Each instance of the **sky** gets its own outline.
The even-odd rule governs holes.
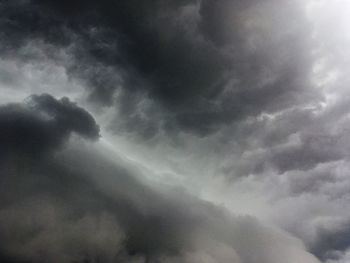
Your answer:
[[[239,263],[350,263],[350,93],[350,2],[346,0],[48,0],[0,0],[0,261],[6,263]]]

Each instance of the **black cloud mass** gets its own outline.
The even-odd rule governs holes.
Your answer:
[[[2,168],[1,181],[1,193],[0,232],[3,244],[0,253],[2,262],[198,262],[214,253],[214,257],[224,262],[240,258],[249,262],[257,262],[246,248],[242,247],[246,243],[254,242],[269,249],[270,244],[266,244],[265,237],[286,240],[282,248],[292,255],[294,246],[302,248],[301,244],[282,233],[264,226],[248,216],[234,219],[223,209],[214,206],[175,189],[155,189],[129,172],[125,163],[114,163],[102,156],[93,152],[93,147],[79,143],[81,147],[73,146],[62,150],[62,142],[67,141],[71,132],[90,139],[96,139],[98,135],[98,128],[91,115],[65,98],[58,100],[49,95],[35,95],[26,100],[25,104],[12,104],[1,107],[1,135],[3,148],[0,163]],[[261,258],[259,262],[269,262],[269,258],[282,261],[282,255],[272,253]],[[308,261],[313,258],[304,252]],[[246,238],[245,231],[251,232]],[[217,248],[218,244],[224,248]]]
[[[350,167],[349,53],[350,33],[348,29],[350,6],[345,0],[330,2],[322,0],[82,0],[0,0],[0,262],[11,263],[53,262],[74,263],[120,262],[143,263],[344,263],[350,260],[349,212],[350,182],[347,175]]]
[[[33,95],[26,101],[25,105],[17,104],[11,104],[0,107],[0,133],[2,149],[1,148],[2,155],[6,155],[11,151],[22,153],[26,152],[30,156],[36,155],[49,150],[54,149],[62,144],[70,135],[73,132],[90,139],[97,139],[99,135],[99,128],[90,114],[83,109],[70,102],[66,97],[58,100],[47,94],[41,95]]]
[[[286,6],[282,3],[275,4],[272,0],[261,3],[254,1],[207,0],[203,1],[103,1],[5,1],[1,6],[5,15],[2,19],[1,27],[6,40],[3,49],[10,45],[20,45],[29,39],[42,38],[55,45],[63,46],[76,45],[73,50],[76,61],[71,67],[69,71],[82,77],[89,83],[91,100],[103,105],[117,104],[120,109],[120,114],[128,116],[125,127],[130,131],[137,131],[149,138],[162,131],[173,132],[179,129],[202,135],[214,132],[218,127],[264,111],[268,112],[275,111],[290,104],[311,99],[317,93],[305,88],[308,84],[307,77],[310,66],[307,61],[308,43],[302,36],[309,33],[306,21],[292,21],[295,25],[287,32],[274,24],[283,16],[302,18],[296,4],[290,3]],[[145,110],[138,108],[138,101],[134,101],[135,96],[144,97],[151,101],[152,106],[147,105]],[[152,117],[154,113],[162,112],[160,119],[156,124]],[[117,92],[121,93],[119,101],[113,102],[114,96]]]

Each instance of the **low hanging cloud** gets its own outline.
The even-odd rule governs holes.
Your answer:
[[[75,104],[65,97],[59,100],[47,94],[41,95],[34,95],[28,98],[24,104],[9,104],[0,107],[0,142],[2,146],[1,151],[1,155],[6,155],[10,152],[15,152],[26,153],[30,156],[36,155],[61,146],[69,137],[72,132],[89,139],[97,139],[99,136],[99,128],[91,115],[86,111]]]
[[[32,96],[24,103],[3,106],[0,110],[1,114],[2,130],[7,130],[21,138],[20,145],[10,147],[16,151],[3,151],[0,161],[2,172],[1,178],[0,229],[2,240],[0,254],[4,262],[180,262],[267,262],[319,262],[307,252],[301,242],[281,231],[265,225],[250,216],[234,216],[224,209],[198,199],[184,191],[153,185],[137,176],[127,164],[113,162],[105,156],[95,153],[96,147],[80,141],[68,141],[69,133],[73,131],[78,135],[90,139],[96,139],[98,135],[98,128],[90,115],[83,109],[64,98],[58,100],[46,94]],[[35,150],[45,150],[45,154],[31,160],[26,157],[30,148],[32,157]],[[54,122],[61,122],[62,131],[57,131]],[[18,135],[24,130],[32,131],[25,133],[28,137]],[[9,119],[17,119],[15,127]],[[33,111],[37,112],[36,118],[31,115]],[[66,110],[69,114],[59,115]],[[62,139],[67,142],[62,146]],[[76,116],[80,117],[78,122]]]
[[[185,262],[229,262],[242,263],[307,262],[344,263],[349,257],[349,156],[349,55],[347,51],[350,39],[348,30],[350,5],[346,1],[228,0],[149,1],[137,0],[90,0],[84,1],[0,0],[0,228],[0,257],[2,262]]]

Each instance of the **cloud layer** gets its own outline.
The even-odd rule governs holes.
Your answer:
[[[138,177],[126,163],[111,161],[105,156],[96,153],[96,148],[81,141],[70,144],[62,149],[61,140],[68,140],[68,132],[73,131],[88,138],[96,138],[98,129],[91,116],[85,111],[64,98],[57,100],[48,95],[32,96],[25,104],[8,105],[1,108],[2,122],[1,130],[8,130],[19,139],[10,149],[15,151],[14,157],[12,151],[3,152],[0,161],[2,170],[1,181],[0,231],[3,243],[0,248],[1,255],[6,262],[178,262],[279,262],[283,260],[287,262],[318,262],[315,258],[305,251],[301,242],[274,228],[266,226],[249,216],[234,216],[224,209],[198,199],[180,190],[154,185]],[[56,131],[55,122],[60,121],[60,114],[66,110],[71,114],[65,114],[59,130],[67,127],[64,132]],[[42,120],[33,118],[27,106],[40,113]],[[46,150],[45,154],[32,159],[39,150]],[[77,115],[80,121],[74,122],[77,126],[70,125]],[[5,119],[16,120],[16,127]],[[15,113],[8,108],[17,109]],[[24,132],[27,137],[19,135]]]
[[[305,262],[344,263],[349,257],[349,182],[348,178],[350,145],[349,130],[349,55],[347,51],[350,37],[348,30],[350,7],[345,1],[253,0],[174,0],[154,1],[118,0],[82,1],[0,0],[0,244],[0,254],[3,262],[227,262],[244,263]]]
[[[300,6],[295,2],[287,3],[270,0],[262,3],[255,1],[246,2],[222,0],[218,1],[154,1],[150,2],[105,0],[100,2],[90,1],[68,3],[64,1],[18,1],[2,4],[2,8],[7,10],[1,24],[4,32],[11,31],[10,37],[5,38],[11,45],[21,45],[30,39],[43,39],[56,46],[71,47],[75,62],[69,69],[71,73],[85,79],[90,89],[90,100],[103,105],[116,105],[120,116],[125,122],[121,129],[142,135],[148,138],[162,132],[169,133],[177,133],[181,131],[192,132],[203,136],[214,132],[221,127],[261,112],[274,112],[286,107],[312,100],[318,93],[308,84],[308,74],[311,70],[309,40],[305,35],[311,33]],[[282,20],[283,15],[291,20],[291,26]]]

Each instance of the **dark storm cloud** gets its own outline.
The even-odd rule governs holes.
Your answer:
[[[91,115],[86,111],[75,104],[65,97],[58,100],[47,94],[41,95],[33,95],[27,99],[25,103],[21,104],[9,104],[0,107],[0,142],[1,146],[0,157],[6,156],[10,152],[15,152],[26,153],[30,156],[41,154],[47,150],[55,149],[68,139],[72,132],[89,139],[97,139],[99,136],[99,128]]]
[[[317,241],[312,249],[313,254],[317,255],[320,259],[324,260],[333,258],[339,260],[336,254],[342,251],[346,251],[350,246],[350,239],[349,222],[336,222],[332,227],[332,225],[328,226],[319,226],[317,230]]]
[[[98,135],[97,125],[87,112],[65,98],[58,100],[49,95],[33,95],[22,104],[12,104],[1,107],[1,132],[5,132],[1,142],[9,151],[3,151],[0,161],[1,174],[0,179],[0,261],[5,262],[158,262],[166,263],[181,262],[187,263],[200,262],[227,262],[278,263],[286,257],[285,262],[294,262],[298,260],[309,263],[318,262],[315,258],[306,252],[300,242],[279,231],[259,223],[256,219],[246,216],[234,217],[224,209],[198,199],[182,190],[174,189],[148,182],[139,176],[136,168],[122,161],[97,145],[90,145],[80,140],[71,140],[62,147],[62,142],[67,139],[71,132],[88,139],[96,139]],[[35,151],[46,151],[41,158],[28,158],[28,152],[33,156]],[[47,149],[60,151],[54,152]]]
[[[293,262],[297,259],[312,263],[317,262],[312,256],[305,252],[297,241],[269,227],[264,226],[251,217],[233,217],[224,210],[197,199],[181,191],[175,191],[170,189],[156,190],[138,180],[120,164],[113,164],[100,156],[88,152],[88,148],[83,147],[85,154],[80,149],[56,155],[55,159],[48,158],[45,163],[28,162],[20,169],[15,169],[15,163],[8,162],[1,177],[2,186],[6,183],[1,192],[2,198],[0,212],[0,232],[2,237],[1,254],[15,262],[39,262],[43,261],[58,262],[210,262],[254,262],[278,263],[287,255],[286,262]],[[258,248],[253,254],[251,247]],[[279,247],[279,252],[274,251],[275,246]]]
[[[77,262],[242,263],[319,262],[306,252],[301,242],[248,216],[233,216],[223,208],[201,200],[181,190],[162,185],[160,181],[186,185],[193,195],[198,191],[204,197],[226,205],[234,211],[247,211],[267,218],[272,214],[278,214],[278,225],[301,238],[313,253],[325,261],[349,248],[348,182],[347,177],[350,146],[347,132],[350,128],[348,119],[349,103],[346,91],[347,79],[325,67],[315,34],[306,17],[304,2],[281,0],[178,0],[72,0],[0,0],[0,86],[6,90],[0,96],[6,101],[44,90],[73,97],[95,111],[107,137],[94,146],[88,142],[99,138],[99,128],[91,115],[67,98],[57,99],[49,95],[34,95],[21,104],[7,104],[0,107],[0,262]],[[108,150],[115,142],[123,156]],[[141,162],[135,165],[122,161],[124,157]],[[328,81],[338,82],[332,89],[323,87]],[[234,181],[232,185],[224,178],[228,173]],[[138,135],[138,145],[134,145],[134,134]],[[155,179],[151,183],[145,177]]]
[[[309,90],[308,73],[310,69],[309,34],[308,27],[304,15],[296,3],[282,3],[271,0],[263,2],[257,1],[230,1],[226,0],[180,1],[48,1],[31,0],[33,1],[5,1],[1,2],[2,14],[1,25],[5,42],[20,44],[29,39],[43,39],[55,45],[70,47],[77,62],[69,68],[70,72],[86,80],[90,87],[90,99],[103,105],[114,105],[120,109],[118,118],[126,119],[124,130],[152,137],[161,130],[168,132],[188,131],[203,135],[217,131],[221,126],[256,115],[263,111],[273,112],[297,103],[303,103],[319,95]],[[115,96],[126,93],[141,98],[137,101],[115,100]],[[149,100],[148,110],[138,108],[143,97]],[[155,120],[154,112],[158,113]],[[285,29],[288,23],[288,33]],[[130,115],[136,116],[129,119]]]

